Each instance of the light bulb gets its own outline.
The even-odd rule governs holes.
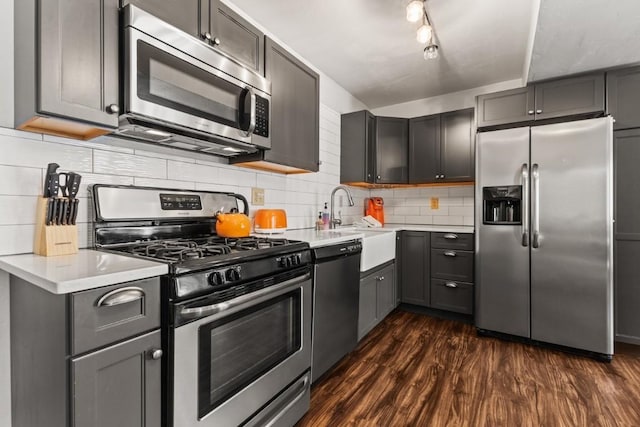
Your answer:
[[[424,58],[425,60],[430,59],[434,59],[438,57],[438,46],[434,44],[429,44],[431,45],[426,46],[424,50]]]
[[[410,22],[416,22],[422,18],[424,12],[424,8],[423,1],[413,0],[406,7],[406,19]]]
[[[428,43],[431,39],[432,35],[432,29],[429,25],[424,24],[423,25],[419,27],[416,34],[416,38],[419,43],[424,44]]]

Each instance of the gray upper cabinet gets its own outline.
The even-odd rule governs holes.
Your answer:
[[[341,182],[348,183],[374,183],[375,169],[375,118],[368,110],[351,113],[341,115],[341,148],[340,171]]]
[[[388,117],[376,117],[366,110],[342,115],[341,120],[341,182],[352,184],[406,184],[408,180],[408,134],[409,130],[408,119]]]
[[[605,82],[603,73],[597,73],[577,77],[567,78],[539,83],[522,88],[477,96],[477,108],[478,112],[477,127],[484,128],[499,127],[503,125],[520,124],[537,120],[541,120],[572,116],[588,116],[602,114],[605,110]]]
[[[473,124],[474,109],[471,109],[441,114],[441,154],[440,181],[452,182],[469,181],[473,181],[475,176],[474,170],[475,162],[475,144]]]
[[[266,36],[265,47],[265,75],[272,85],[271,114],[271,149],[244,156],[233,157],[230,161],[238,165],[286,173],[317,172],[319,168],[319,75],[271,39]]]
[[[210,6],[217,10],[218,0],[183,0],[179,1],[171,0],[121,0],[122,6],[132,4],[187,33],[200,38],[205,38],[205,34],[210,31],[209,16],[208,11]]]
[[[415,184],[424,183],[474,181],[474,152],[475,148],[473,122],[474,109],[467,109],[430,116],[422,117],[410,120],[409,155],[409,183]]]
[[[90,139],[115,129],[118,125],[117,108],[119,104],[118,1],[84,0],[21,0],[15,2],[15,50],[20,53],[15,60],[15,113],[16,127],[24,130],[61,135],[81,139]]]
[[[161,359],[153,356],[161,346],[160,330],[71,360],[71,392],[74,397],[72,415],[72,425],[77,426],[108,427],[119,426],[142,427],[155,427],[161,425]]]
[[[608,112],[615,118],[614,130],[630,129],[640,127],[640,67],[632,67],[610,72],[607,73],[607,98]]]
[[[520,88],[483,95],[477,96],[477,126],[480,128],[515,123],[527,122],[533,119],[535,111],[535,102],[534,98],[535,94],[533,85],[528,87]]]
[[[218,50],[219,50],[233,57],[244,65],[255,71],[261,75],[264,75],[264,34],[223,3],[218,3],[218,6],[212,9],[212,22],[215,22],[216,27],[211,32],[219,39]]]
[[[416,118],[409,120],[409,184],[437,182],[439,180],[440,168],[440,141],[441,137],[440,132],[441,128],[440,115],[434,115]]]
[[[376,117],[376,171],[375,182],[383,184],[404,183],[408,183],[408,120],[403,118],[383,117]]]
[[[594,113],[604,112],[604,100],[605,82],[603,73],[552,81],[535,85],[535,119],[537,120]]]

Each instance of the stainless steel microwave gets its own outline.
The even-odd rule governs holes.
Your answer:
[[[230,156],[271,148],[270,129],[271,83],[262,76],[248,69],[225,54],[133,5],[127,5],[123,11],[123,79],[124,87],[123,106],[119,128],[115,135],[186,150]]]

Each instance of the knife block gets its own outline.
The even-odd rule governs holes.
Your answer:
[[[34,242],[34,253],[38,255],[47,256],[53,256],[74,254],[78,252],[78,234],[76,225],[46,225],[46,219],[48,198],[40,197],[37,206],[36,226]]]

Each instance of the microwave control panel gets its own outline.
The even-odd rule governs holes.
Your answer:
[[[253,133],[260,136],[267,137],[269,136],[269,100],[256,95],[256,121],[255,128]]]

